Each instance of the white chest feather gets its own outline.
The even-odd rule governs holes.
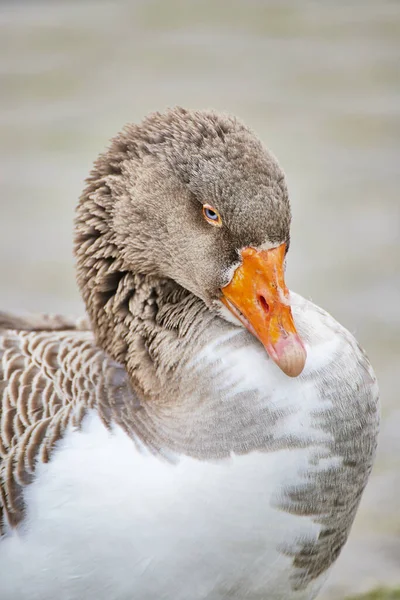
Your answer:
[[[81,431],[69,431],[49,464],[39,466],[35,481],[26,489],[27,517],[20,532],[5,539],[0,546],[0,574],[3,600],[49,600],[55,597],[118,600],[153,600],[161,598],[177,600],[194,600],[232,598],[311,598],[319,580],[302,592],[294,592],[291,585],[292,559],[281,552],[280,547],[296,543],[298,539],[317,539],[320,528],[310,517],[293,516],[278,507],[284,485],[301,483],[301,475],[307,468],[312,448],[251,453],[211,462],[182,457],[172,463],[137,449],[131,439],[119,428],[108,431],[94,412],[85,422]],[[291,415],[280,427],[303,431],[308,437],[312,431],[307,412],[315,398],[304,390],[302,415]],[[257,365],[257,349],[243,364],[239,387],[245,386],[248,378],[258,386],[263,385],[263,372]],[[290,396],[277,391],[271,400],[284,406]],[[327,435],[314,430],[316,438]]]
[[[294,561],[281,550],[302,540],[315,541],[322,527],[309,517],[290,514],[278,507],[286,485],[301,485],[313,451],[312,443],[303,448],[277,450],[273,452],[255,451],[217,461],[204,461],[184,456],[171,463],[138,448],[120,428],[108,432],[94,411],[84,422],[82,430],[68,432],[49,464],[38,466],[36,479],[26,490],[27,517],[19,531],[8,537],[0,544],[0,580],[2,584],[1,600],[68,600],[84,598],[88,600],[156,600],[289,599],[307,600],[314,597],[326,575],[320,576],[301,591],[294,591],[291,581]],[[236,355],[235,375],[237,391],[244,391],[248,381],[258,388],[277,383],[270,401],[285,409],[293,403],[292,392],[296,383],[285,378],[286,387],[280,384],[281,373],[275,367],[266,374],[264,356],[255,345],[245,356]],[[315,390],[305,384],[301,390],[300,410],[283,419],[279,427],[318,442],[328,435],[311,427],[310,412],[316,408]],[[215,362],[217,350],[210,349],[209,360]],[[332,457],[324,460],[334,462],[339,458]]]
[[[292,560],[279,552],[279,545],[293,542],[300,537],[316,538],[321,528],[306,517],[293,516],[274,507],[281,486],[288,481],[295,482],[303,462],[306,469],[308,449],[297,451],[283,450],[271,454],[255,453],[213,463],[183,457],[178,464],[171,464],[149,455],[139,454],[130,439],[119,429],[109,434],[96,416],[85,424],[84,431],[69,434],[59,452],[49,466],[44,466],[27,493],[28,517],[21,532],[6,539],[0,546],[0,569],[3,600],[73,598],[129,600],[133,598],[153,600],[160,597],[179,599],[265,597],[257,594],[270,588],[277,590],[273,598],[310,598],[310,591],[294,594],[289,581]]]

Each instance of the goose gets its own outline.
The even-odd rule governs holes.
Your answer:
[[[0,315],[0,533],[0,596],[2,600],[308,600],[316,597],[347,539],[374,460],[379,422],[378,387],[372,367],[354,337],[325,311],[286,287],[284,273],[290,238],[291,210],[283,170],[253,132],[237,118],[210,110],[174,108],[126,126],[95,163],[77,207],[74,243],[78,283],[88,315],[76,321],[60,315]]]

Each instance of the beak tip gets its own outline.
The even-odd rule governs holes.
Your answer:
[[[275,348],[276,354],[275,362],[284,373],[288,376],[294,378],[300,375],[304,369],[306,361],[307,355],[305,348],[299,337],[296,335],[290,337],[280,349]]]

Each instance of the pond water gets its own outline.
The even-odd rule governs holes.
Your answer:
[[[147,112],[178,104],[195,108],[211,107],[237,114],[253,127],[278,157],[287,173],[293,207],[293,232],[288,264],[288,285],[328,310],[355,334],[366,349],[378,374],[382,393],[383,421],[377,462],[350,539],[321,597],[334,599],[382,583],[400,583],[400,275],[400,200],[399,195],[400,143],[400,3],[380,0],[307,2],[246,0],[82,2],[0,2],[0,304],[2,309],[78,313],[83,309],[75,284],[71,249],[73,209],[93,159],[125,122],[140,120]]]

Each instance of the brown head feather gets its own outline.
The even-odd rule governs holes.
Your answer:
[[[145,119],[141,125],[129,125],[112,141],[108,150],[98,158],[88,180],[77,210],[75,241],[78,281],[98,342],[117,360],[123,361],[127,352],[127,336],[132,327],[132,306],[142,297],[141,318],[153,318],[158,306],[157,297],[162,287],[164,296],[193,294],[210,308],[220,294],[220,288],[226,284],[233,265],[237,264],[240,250],[245,246],[284,242],[289,243],[290,207],[283,173],[276,161],[251,131],[235,117],[220,115],[211,111],[193,111],[177,108],[162,114],[156,113]],[[202,206],[209,203],[221,213],[223,227],[217,230],[206,223],[202,215]]]

